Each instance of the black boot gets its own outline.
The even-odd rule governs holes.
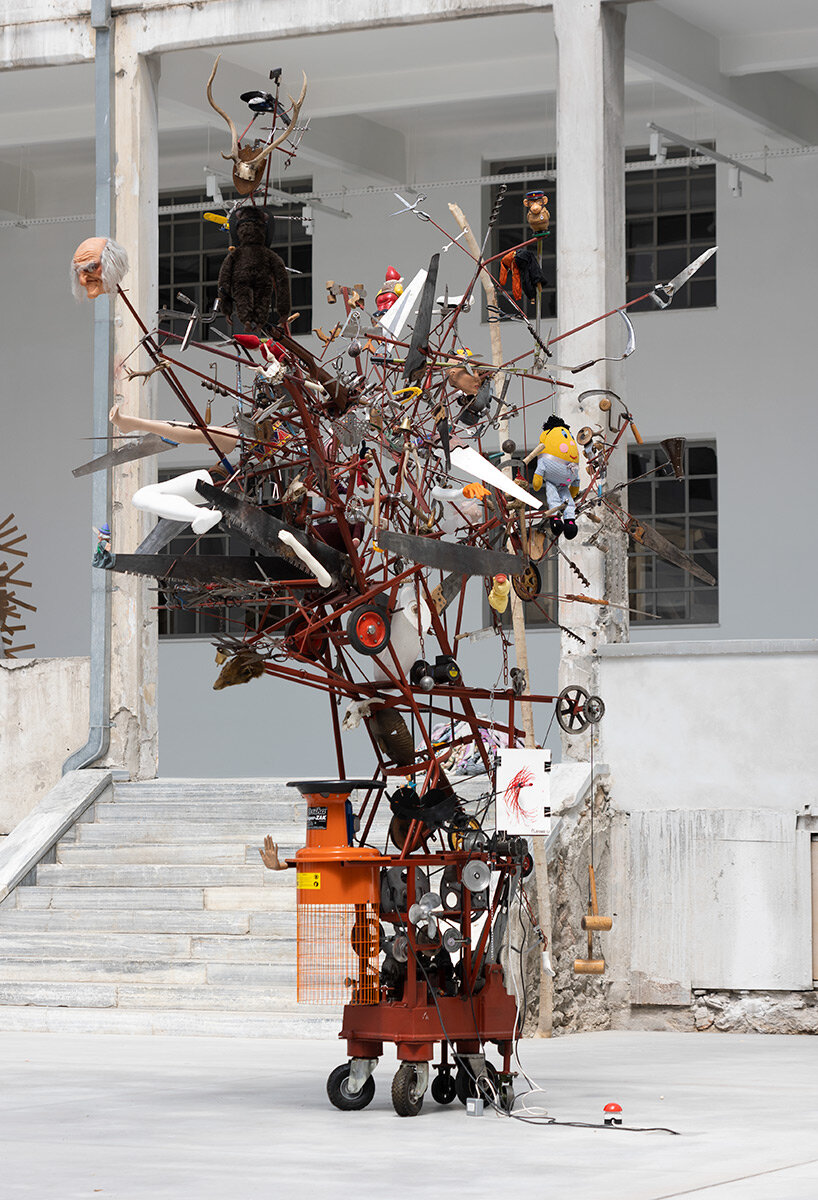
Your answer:
[[[572,540],[577,536],[578,530],[575,520],[571,519],[566,519],[564,523],[564,535],[567,540]]]
[[[559,536],[563,531],[564,526],[562,520],[558,517],[552,517],[549,521],[550,528],[555,536]]]

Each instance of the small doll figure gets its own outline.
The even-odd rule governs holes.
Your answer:
[[[533,480],[534,491],[539,491],[545,481],[547,502],[550,509],[565,504],[562,517],[558,514],[549,519],[552,532],[557,536],[562,533],[569,541],[577,536],[576,513],[574,500],[579,490],[578,447],[566,423],[553,414],[543,427],[536,453],[536,468]]]
[[[526,212],[526,218],[529,228],[536,234],[543,234],[548,231],[550,220],[550,213],[547,207],[547,197],[542,190],[533,190],[526,194],[523,201]]]
[[[94,529],[98,539],[92,562],[93,566],[105,569],[109,568],[113,561],[113,556],[110,549],[111,543],[111,533],[109,525],[104,522],[100,529]]]
[[[385,313],[392,307],[403,292],[403,280],[398,271],[390,265],[386,272],[384,285],[377,293],[375,299],[375,306],[379,312]]]

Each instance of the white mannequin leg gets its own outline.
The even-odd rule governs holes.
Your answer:
[[[187,473],[159,483],[145,486],[137,491],[132,500],[133,506],[171,520],[189,522],[195,535],[204,534],[221,520],[222,513],[217,510],[204,507],[206,502],[195,489],[196,482],[201,480],[212,485],[212,479],[207,471],[201,470]]]

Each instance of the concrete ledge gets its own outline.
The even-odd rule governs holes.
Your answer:
[[[784,654],[818,654],[818,639],[785,640],[781,639],[757,639],[759,640],[683,641],[608,644],[598,647],[597,654],[603,658],[661,657],[674,656],[702,656]]]
[[[76,820],[113,783],[111,770],[80,770],[68,773],[53,789],[40,799],[35,807],[3,841],[0,847],[0,904],[27,874],[57,842]]]

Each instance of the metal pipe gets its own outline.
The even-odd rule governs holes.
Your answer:
[[[111,572],[91,568],[91,598],[89,732],[87,743],[64,761],[62,773],[89,767],[107,753],[110,742],[111,607]],[[112,148],[113,106],[113,22],[110,0],[91,0],[91,24],[95,32],[95,234],[110,234],[112,227],[112,203],[113,165]],[[108,450],[112,444],[108,416],[110,383],[113,367],[113,347],[112,296],[104,295],[94,300],[93,381],[93,433],[95,438],[105,438]],[[111,469],[94,474],[92,486],[92,517],[99,527],[111,521]]]

